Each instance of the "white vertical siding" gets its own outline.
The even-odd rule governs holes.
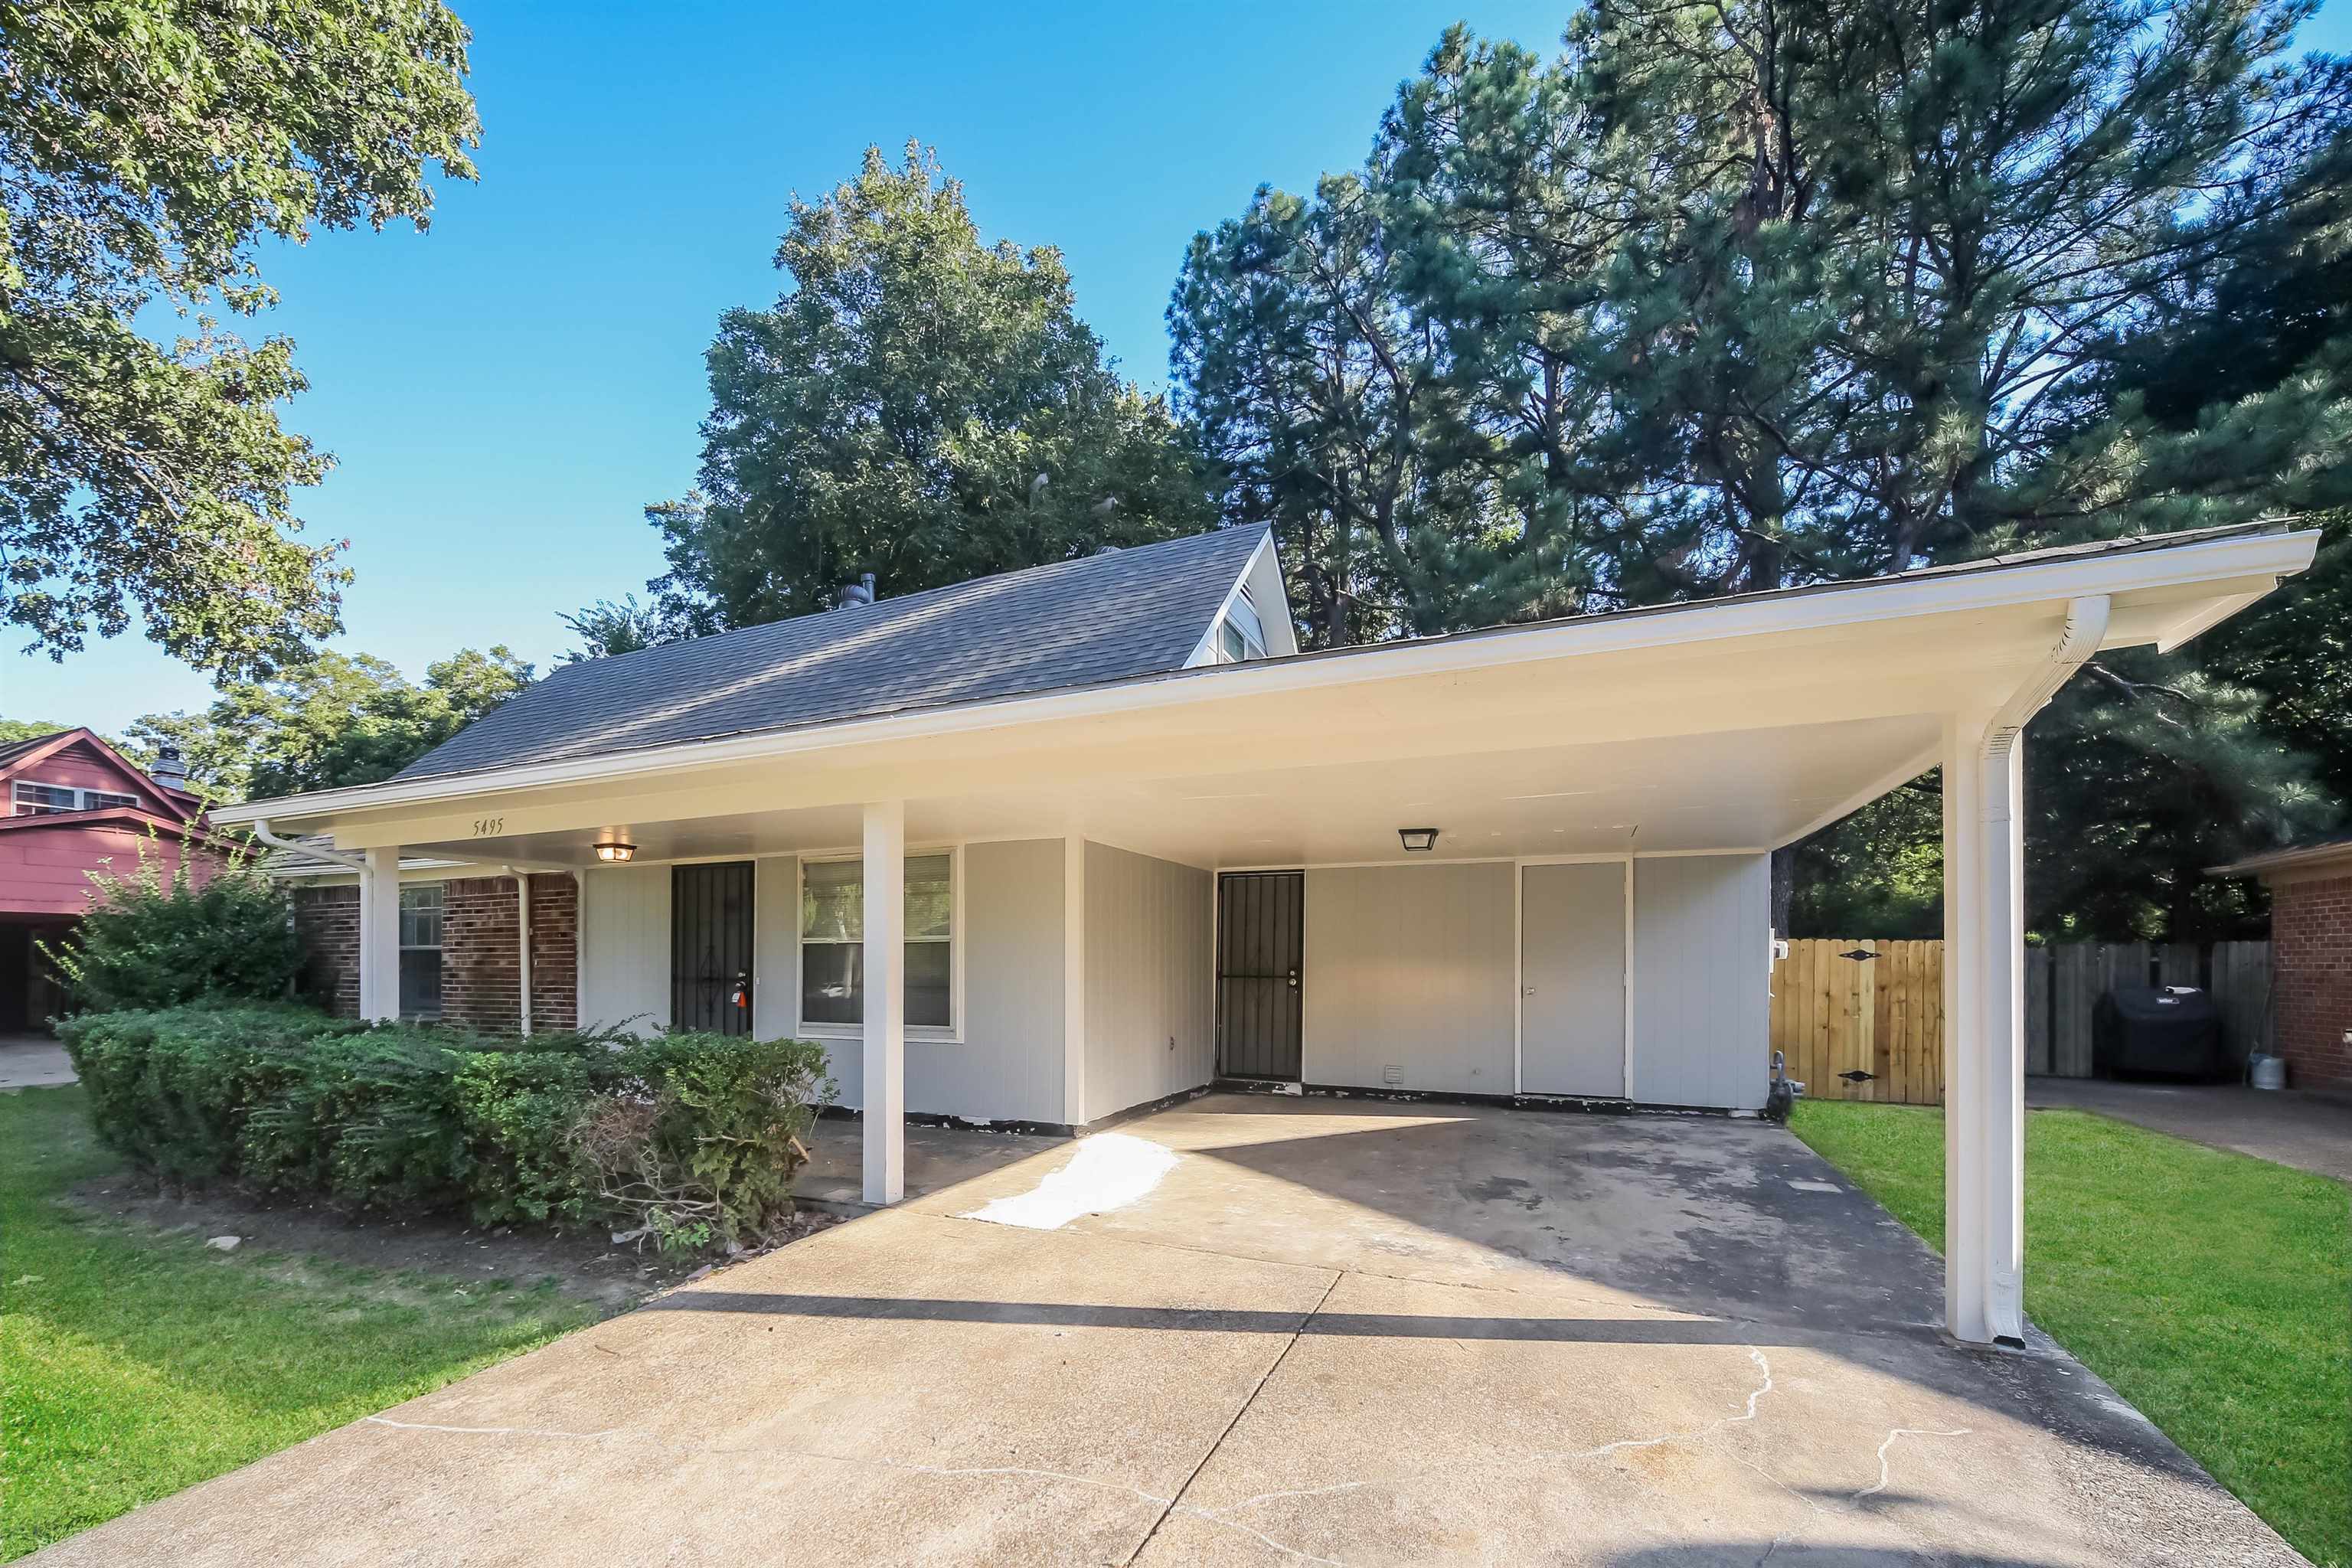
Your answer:
[[[1632,1097],[1647,1103],[1741,1109],[1761,1108],[1767,1075],[1769,889],[1769,858],[1761,855],[1640,858],[1634,862]]]
[[[790,856],[755,860],[753,1031],[757,1038],[770,1039],[791,1037],[798,1023],[798,859]]]
[[[964,1026],[961,1047],[910,1039],[908,1047],[908,1107],[985,1120],[1015,1120],[1058,1123],[1067,1121],[1063,1106],[1063,847],[1060,839],[972,844],[963,853]]]
[[[1211,873],[1098,844],[1087,843],[1084,870],[1086,921],[1086,1115],[1089,1121],[1208,1082],[1213,1070]]]
[[[1403,1089],[1499,1095],[1513,1093],[1515,877],[1509,862],[1307,869],[1305,876],[1303,989],[1303,1078],[1307,1083],[1383,1088],[1386,1068],[1396,1066]]]
[[[580,1020],[584,1028],[625,1025],[638,1028],[667,1026],[670,1014],[671,920],[671,868],[658,866],[593,868],[581,872],[581,924],[578,987]]]

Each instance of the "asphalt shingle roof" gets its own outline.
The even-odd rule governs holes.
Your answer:
[[[1265,535],[1262,529],[1234,528],[1064,562],[583,663],[562,666],[401,772],[399,780],[452,774],[1024,695],[1172,671],[1183,666]]]

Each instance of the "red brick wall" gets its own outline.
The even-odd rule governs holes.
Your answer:
[[[452,879],[444,885],[443,953],[443,1019],[487,1029],[510,1031],[519,1026],[517,891],[512,878]],[[570,1028],[577,1022],[577,882],[569,876],[545,875],[531,879],[533,1027]],[[310,943],[310,991],[341,1016],[358,1016],[359,902],[355,886],[297,889],[297,922]]]
[[[297,888],[294,894],[297,927],[304,936],[308,950],[304,989],[338,1016],[357,1017],[359,1011],[359,897],[356,886]]]
[[[445,884],[443,939],[443,1018],[488,1029],[513,1030],[520,1023],[517,886],[513,878],[454,879]],[[576,1022],[577,882],[570,877],[547,875],[531,878],[532,1005],[534,1028],[569,1028]]]
[[[2352,1047],[2344,1044],[2343,1032],[2352,1028],[2352,872],[2337,878],[2275,884],[2273,892],[2273,1005],[2279,1053],[2287,1059],[2290,1088],[2352,1091]]]

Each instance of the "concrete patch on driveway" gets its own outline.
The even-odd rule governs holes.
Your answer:
[[[1793,1190],[1831,1172],[1787,1133],[1754,1124],[1215,1097],[1120,1129],[1173,1156],[1160,1184],[1125,1205],[1041,1231],[958,1217],[1038,1186],[1073,1159],[1068,1144],[714,1276],[649,1307],[116,1521],[35,1559],[46,1564],[430,1563],[1559,1563],[1633,1568],[1711,1563],[2279,1565],[2300,1560],[2170,1444],[2046,1340],[2026,1355],[1961,1351],[1934,1332],[1937,1271],[1926,1249],[1861,1194]]]

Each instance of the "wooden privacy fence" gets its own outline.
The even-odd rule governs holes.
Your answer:
[[[1932,1105],[1943,1100],[1942,942],[1840,939],[1790,941],[1788,957],[1775,963],[1769,1016],[1770,1047],[1784,1052],[1789,1076],[1806,1083],[1808,1097]],[[2029,947],[2025,953],[2025,1062],[2028,1074],[2086,1078],[2093,1074],[2093,1018],[2099,997],[2116,984],[2197,985],[2210,992],[2222,1018],[2225,1037],[2237,1055],[2271,1048],[2269,943],[2231,941],[2213,944],[2076,943]]]
[[[1942,1104],[1944,1084],[1942,954],[1941,942],[1819,939],[1790,942],[1788,957],[1775,963],[1769,1019],[1770,1047],[1784,1053],[1790,1077],[1806,1082],[1808,1098],[1857,1100],[1927,1105]]]

